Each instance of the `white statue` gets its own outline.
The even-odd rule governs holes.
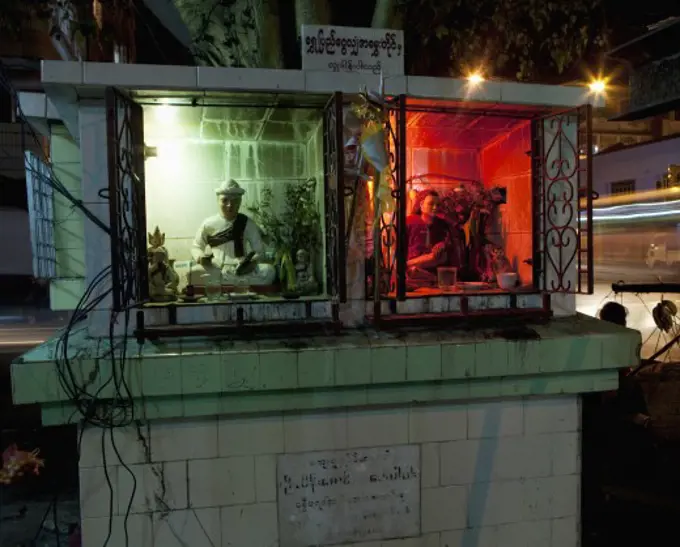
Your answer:
[[[205,285],[210,281],[219,281],[225,285],[270,285],[274,280],[276,272],[273,265],[260,262],[265,250],[260,229],[252,219],[239,212],[244,191],[236,181],[231,179],[215,190],[220,210],[219,214],[210,217],[203,221],[195,237],[191,252],[196,264],[192,266],[187,277],[187,284],[197,286]]]

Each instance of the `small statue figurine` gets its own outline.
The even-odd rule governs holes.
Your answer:
[[[512,272],[512,266],[503,249],[492,244],[487,244],[484,249],[485,259],[485,266],[482,278],[484,281],[491,282],[495,281],[498,274]]]
[[[318,290],[318,285],[313,272],[313,266],[311,262],[309,252],[303,249],[299,249],[296,254],[296,261],[295,265],[296,277],[296,292],[302,295],[308,295],[315,294]]]
[[[149,294],[152,301],[161,302],[168,302],[177,300],[179,277],[173,268],[174,260],[169,259],[167,250],[164,246],[165,240],[165,234],[160,232],[158,225],[153,232],[149,234],[149,247],[148,251],[149,259],[149,269],[148,273],[149,281]]]

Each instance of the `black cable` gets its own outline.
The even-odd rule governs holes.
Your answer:
[[[130,250],[119,243],[114,249],[119,253],[115,261],[119,266],[119,287],[110,286],[112,266],[105,267],[92,278],[72,313],[66,326],[58,335],[55,354],[55,364],[60,385],[74,409],[73,417],[78,415],[81,429],[77,445],[79,463],[84,431],[87,426],[101,428],[102,463],[109,491],[109,522],[104,547],[108,546],[112,534],[114,507],[113,485],[108,470],[108,462],[106,452],[106,433],[120,464],[132,477],[133,486],[124,517],[125,546],[129,545],[128,521],[137,488],[137,480],[132,470],[123,460],[115,440],[114,429],[136,424],[140,441],[148,445],[135,418],[133,396],[125,376],[127,356],[128,333],[130,325],[130,308],[134,306],[140,278],[136,269],[136,262],[125,253]],[[112,311],[110,315],[108,339],[111,365],[111,377],[102,378],[100,370],[95,369],[88,378],[78,378],[73,367],[73,359],[94,356],[82,354],[78,349],[72,356],[71,336],[74,330],[112,294],[115,289],[120,296],[123,312]],[[77,210],[110,236],[112,231],[62,184],[56,175],[49,159],[43,155],[42,159],[47,169],[47,175],[30,168],[32,173],[37,174],[39,183],[46,184],[69,201],[73,210]],[[131,193],[125,188],[115,196],[111,196],[108,187],[98,191],[99,197],[106,200],[120,199],[121,239],[134,240],[135,229],[129,216],[134,213],[135,203],[131,203]],[[21,110],[17,94],[12,85],[5,67],[0,60],[0,86],[8,91],[13,98],[23,127],[27,129],[38,149],[42,149],[42,144]],[[110,165],[108,169],[123,169],[132,185],[137,179],[136,174],[131,170],[130,151],[123,150],[125,157],[120,160],[124,167]],[[116,340],[115,329],[120,317],[123,329],[122,339]],[[58,534],[56,500],[52,509]],[[104,398],[104,391],[112,385],[113,394]],[[99,385],[94,391],[89,387],[96,379]],[[42,523],[49,513],[49,506]],[[97,349],[96,363],[100,354]]]
[[[79,210],[91,221],[106,233],[110,233],[110,228],[103,223],[95,214],[91,212],[81,200],[76,198],[61,182],[54,172],[50,163],[43,153],[43,162],[48,166],[50,179],[46,182],[56,191],[68,200],[73,206]],[[9,77],[9,71],[4,63],[0,59],[0,88],[9,93],[16,107],[18,117],[23,128],[25,128],[35,145],[36,149],[43,150],[43,145],[27,119],[21,107],[18,95]],[[25,136],[22,130],[22,139]]]

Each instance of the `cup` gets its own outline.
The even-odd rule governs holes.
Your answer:
[[[502,289],[507,290],[515,288],[517,284],[518,280],[518,274],[513,272],[509,272],[505,273],[501,273],[497,274],[497,280],[498,286]]]
[[[209,274],[204,275],[205,285],[205,289],[206,297],[208,301],[215,301],[220,299],[222,287],[221,286],[221,280],[217,276],[213,276]]]
[[[458,267],[438,267],[437,270],[437,276],[438,288],[443,291],[448,292],[455,291],[457,282],[457,275]]]

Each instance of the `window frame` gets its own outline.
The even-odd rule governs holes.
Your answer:
[[[636,192],[636,179],[626,179],[626,180],[611,182],[609,185],[610,195],[613,196],[630,195]]]
[[[408,305],[408,301],[423,300],[440,301],[444,299],[461,303],[455,314],[469,315],[470,311],[468,307],[469,300],[482,296],[499,296],[508,298],[509,307],[492,310],[501,315],[516,309],[517,296],[525,295],[560,293],[584,293],[591,294],[594,289],[592,238],[592,208],[594,196],[592,186],[592,106],[585,105],[565,110],[544,108],[542,113],[539,109],[521,117],[532,121],[532,232],[534,236],[532,247],[533,274],[532,285],[526,292],[512,291],[492,291],[468,292],[456,294],[407,295],[405,280],[407,242],[406,231],[398,227],[406,225],[406,204],[402,197],[406,196],[407,150],[406,122],[409,109],[407,96],[401,95],[388,99],[388,112],[387,133],[397,150],[388,150],[392,166],[392,176],[395,189],[391,192],[396,204],[395,222],[387,227],[380,216],[374,217],[374,224],[382,226],[379,238],[374,235],[375,244],[391,237],[384,234],[386,230],[395,232],[397,246],[395,264],[397,280],[395,291],[380,291],[378,256],[383,252],[374,248],[373,265],[373,291],[366,291],[366,301],[372,301],[374,322],[379,322],[382,315],[426,314],[416,305]],[[577,129],[574,142],[566,143],[574,149],[575,154],[571,161],[578,166],[574,172],[574,180],[570,182],[571,190],[579,193],[573,204],[576,214],[576,226],[577,242],[570,262],[553,266],[568,268],[574,260],[578,269],[576,282],[568,286],[561,281],[563,273],[557,272],[560,280],[556,286],[550,286],[546,279],[550,265],[548,257],[542,249],[547,243],[545,217],[539,203],[544,202],[547,185],[540,180],[545,177],[545,157],[551,144],[542,142],[538,129],[540,123],[562,125],[564,119],[577,119]],[[587,153],[582,156],[578,153],[581,144],[586,146]],[[555,138],[567,141],[563,135]],[[370,287],[367,274],[366,288]],[[448,112],[447,108],[441,108],[441,112]],[[580,218],[585,211],[585,219]],[[524,105],[516,105],[518,109]],[[475,105],[470,110],[474,111]]]
[[[326,103],[315,101],[309,108],[318,108],[323,118],[323,181],[316,181],[322,185],[324,200],[324,258],[327,279],[324,293],[292,300],[282,298],[259,300],[154,303],[149,298],[148,274],[146,200],[144,121],[144,114],[140,103],[145,102],[143,90],[138,97],[134,91],[109,87],[105,90],[107,119],[107,135],[109,180],[108,195],[111,232],[111,257],[114,312],[138,307],[151,315],[162,309],[168,309],[167,322],[158,325],[157,333],[167,326],[175,328],[163,334],[169,336],[183,336],[195,326],[201,332],[203,324],[214,323],[216,315],[233,318],[233,324],[266,324],[283,320],[298,323],[312,319],[336,321],[338,316],[338,303],[346,298],[345,281],[345,249],[340,237],[339,222],[344,223],[344,209],[341,216],[338,209],[345,195],[343,159],[342,93],[325,94]],[[273,103],[284,93],[262,93],[256,95],[271,97]],[[284,309],[298,309],[297,317],[284,317]],[[132,269],[136,277],[126,290],[124,280],[129,278]],[[152,336],[154,327],[141,325],[141,330]],[[274,311],[267,317],[265,306],[273,307]],[[184,309],[201,310],[194,313],[185,313]],[[246,101],[251,93],[243,92]],[[194,100],[185,93],[183,99]],[[205,97],[203,92],[194,95]],[[254,107],[262,104],[252,102]]]

